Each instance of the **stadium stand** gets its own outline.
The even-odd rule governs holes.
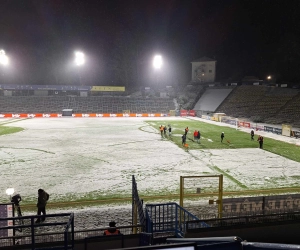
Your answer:
[[[232,87],[228,88],[222,87],[224,88],[206,88],[206,90],[201,97],[197,102],[194,108],[196,110],[211,111],[215,111],[217,107],[221,104],[224,99],[229,95],[232,90]]]
[[[178,96],[177,101],[181,108],[184,109],[188,109],[188,110],[193,108],[196,102],[200,99],[202,95],[205,91],[205,87],[201,85],[197,85],[187,84],[183,89],[178,92],[180,93]]]
[[[250,111],[251,116],[258,116],[262,117],[266,122],[267,118],[271,118],[275,116],[282,107],[296,95],[296,92],[291,89],[285,89],[281,88],[271,87],[272,88],[267,88],[267,91],[262,99],[259,100],[255,106],[255,108]],[[272,121],[277,121],[273,119]]]
[[[64,109],[73,109],[73,113],[122,113],[127,110],[133,113],[169,113],[169,111],[175,109],[175,105],[173,99],[167,98],[146,98],[138,97],[139,98],[126,97],[93,96],[89,97],[66,96],[0,96],[0,113],[60,113]]]
[[[232,92],[221,104],[216,110],[216,112],[219,112],[226,113],[226,115],[238,117],[250,117],[249,115],[251,111],[258,101],[262,99],[264,96],[266,92],[266,87],[264,86],[253,86],[243,85],[235,88]]]
[[[234,90],[221,104],[216,110],[216,112],[225,113],[229,116],[248,118],[253,121],[258,118],[260,122],[266,122],[274,124],[290,123],[296,125],[299,115],[300,99],[298,90],[293,89],[289,89],[265,86],[255,86],[243,85],[241,86],[237,86]]]
[[[170,110],[196,110],[198,115],[207,112],[211,112],[224,113],[228,116],[239,118],[247,119],[254,122],[263,122],[271,124],[289,124],[300,128],[299,114],[300,116],[300,91],[297,89],[293,89],[262,85],[253,85],[227,86],[219,84],[206,84],[201,85],[193,83],[189,83],[180,90],[176,90],[172,88],[160,90],[157,94],[148,90],[123,93],[90,92],[90,95],[85,97],[69,93],[60,92],[56,95],[42,96],[37,96],[32,93],[22,91],[16,92],[12,96],[0,95],[0,114],[33,114],[37,113],[42,114],[61,114],[63,109],[72,109],[74,114],[102,114],[147,113],[152,114],[157,113],[164,114],[169,114]],[[158,93],[165,93],[165,97],[158,97]]]
[[[278,112],[273,118],[268,120],[268,122],[276,124],[278,122],[289,124],[292,124],[297,127],[300,127],[300,123],[299,119],[300,115],[300,92],[299,92],[294,89],[292,90],[297,93],[293,97],[293,98],[288,101]]]

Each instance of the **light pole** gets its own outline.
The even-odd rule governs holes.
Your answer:
[[[80,67],[84,65],[85,63],[85,56],[83,52],[76,51],[75,53],[75,57],[74,61],[76,66]],[[81,84],[81,77],[80,70],[78,70],[79,82],[80,86]]]
[[[0,64],[4,65],[4,66],[8,65],[9,60],[4,50],[0,50]]]
[[[157,88],[159,84],[158,83],[158,78],[159,72],[162,66],[163,61],[162,60],[162,56],[160,55],[155,55],[153,59],[153,66],[156,71],[157,71],[156,74],[156,82]]]

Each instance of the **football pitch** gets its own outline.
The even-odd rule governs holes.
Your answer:
[[[287,193],[299,189],[300,171],[300,161],[299,146],[269,138],[265,132],[264,150],[258,148],[257,134],[254,141],[250,141],[250,134],[228,126],[221,127],[196,118],[192,119],[175,117],[153,118],[136,118],[60,118],[6,119],[1,120],[0,159],[1,180],[0,185],[0,202],[4,203],[10,201],[4,190],[12,188],[23,197],[23,204],[36,204],[37,189],[44,188],[50,195],[51,203],[62,203],[72,201],[82,202],[89,201],[130,198],[132,191],[131,182],[133,174],[136,179],[140,196],[147,197],[179,195],[179,188],[180,176],[224,175],[224,192],[234,192],[238,191],[246,196],[248,191],[253,191],[255,195],[260,195],[262,190],[284,189]],[[189,183],[191,190],[199,186],[203,189],[212,190],[218,186],[215,181],[206,180],[202,183]],[[172,125],[172,137],[161,138],[159,130],[159,125]],[[187,140],[188,150],[182,146],[181,139],[185,127],[190,127]],[[193,134],[194,130],[200,130],[201,134],[200,143],[194,142]],[[225,133],[224,142],[220,142],[221,131]]]

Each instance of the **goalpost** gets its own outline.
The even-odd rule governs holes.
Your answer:
[[[184,198],[187,196],[191,197],[192,196],[207,196],[212,197],[217,195],[218,199],[211,199],[209,200],[209,204],[214,204],[214,203],[218,204],[218,217],[222,219],[223,201],[222,203],[223,195],[223,175],[206,175],[202,176],[180,176],[180,206],[184,208]],[[207,182],[207,178],[217,178],[218,180],[218,192],[212,192],[213,190],[211,181]],[[199,179],[205,180],[199,183]],[[200,193],[203,192],[204,190],[204,193]],[[197,185],[198,187],[195,186]]]

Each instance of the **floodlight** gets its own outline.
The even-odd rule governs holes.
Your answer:
[[[78,52],[75,52],[75,64],[78,66],[80,66],[84,64],[85,62],[85,57],[84,53],[80,52],[76,51]]]
[[[267,76],[267,79],[270,80],[272,78],[269,74],[269,76]]]
[[[156,55],[153,60],[153,67],[157,69],[160,69],[162,65],[162,57],[160,55]]]
[[[7,189],[6,190],[6,194],[8,195],[12,195],[14,192],[14,188],[9,188]]]
[[[9,60],[8,59],[8,58],[4,50],[0,50],[0,64],[5,65],[7,65]]]

